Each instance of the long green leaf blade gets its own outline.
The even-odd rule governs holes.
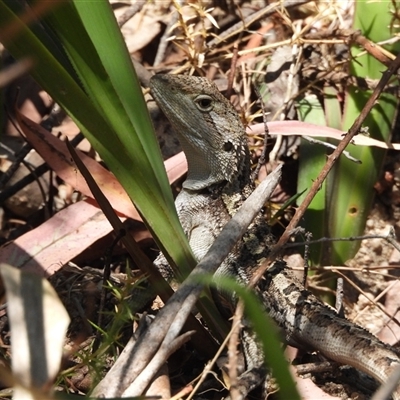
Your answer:
[[[106,85],[109,92],[102,89],[95,95],[101,97],[95,103],[68,72],[68,70],[45,47],[29,28],[1,1],[0,6],[0,26],[15,24],[19,36],[11,38],[4,38],[5,45],[17,59],[28,55],[37,63],[32,73],[38,82],[70,115],[123,185],[139,210],[146,220],[151,231],[159,238],[158,243],[182,269],[188,271],[194,263],[190,249],[175,212],[169,187],[165,184],[160,184],[165,173],[153,168],[152,162],[146,156],[152,148],[155,155],[159,153],[153,134],[145,129],[138,131],[145,137],[150,137],[145,152],[137,133],[133,129],[129,119],[124,112],[124,108],[120,107],[119,113],[112,116],[103,113],[99,104],[110,104],[110,99],[118,99],[111,84]],[[62,27],[54,26],[54,32],[74,32],[74,28],[82,27],[80,20],[73,11],[72,5],[68,4],[54,10],[48,20],[53,22],[58,19],[54,15],[63,14],[64,18],[58,22]],[[111,83],[103,66],[95,66],[83,56],[82,49],[68,51],[70,47],[64,46],[73,65],[82,62],[82,70],[88,71],[87,65],[91,65],[96,72],[103,70],[101,76]],[[132,136],[133,145],[127,146],[118,136],[121,131]],[[132,92],[142,93],[139,87],[132,87]],[[65,43],[72,43],[73,39],[65,37]],[[93,85],[97,82],[89,73],[89,79],[93,79]],[[119,125],[120,120],[125,121],[125,125]],[[65,11],[71,19],[65,18]],[[88,51],[94,47],[90,45]],[[120,51],[127,51],[125,47]],[[74,55],[76,59],[72,61]]]

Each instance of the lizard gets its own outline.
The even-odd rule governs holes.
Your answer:
[[[169,120],[180,141],[188,162],[188,173],[182,188],[176,199],[176,210],[196,259],[201,260],[223,227],[254,189],[250,171],[250,156],[245,129],[234,107],[218,90],[215,84],[202,77],[178,75],[154,75],[150,81],[151,93],[159,106]],[[277,260],[265,274],[257,289],[267,313],[271,316],[282,331],[286,343],[302,349],[317,351],[327,358],[342,364],[353,366],[382,383],[386,381],[396,367],[400,366],[400,358],[394,349],[382,342],[365,329],[338,315],[334,309],[326,305],[304,287],[291,270],[282,260]],[[249,282],[253,271],[268,253],[274,240],[261,212],[256,218],[244,236],[217,270],[215,275],[230,275],[245,286]],[[242,398],[262,381],[264,370],[262,353],[257,342],[248,330],[244,328],[242,340],[247,370],[241,377],[239,388]],[[165,275],[172,275],[171,269],[161,254],[155,263]],[[400,386],[393,394],[394,400],[400,400]],[[237,300],[232,294],[227,300],[234,306]]]

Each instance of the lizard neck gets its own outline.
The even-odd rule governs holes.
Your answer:
[[[186,142],[186,138],[180,135],[180,140],[188,161],[188,173],[187,178],[183,184],[183,188],[192,191],[201,191],[209,188],[211,192],[230,192],[228,193],[241,192],[250,182],[250,157],[247,143],[245,139],[235,151],[237,155],[235,159],[235,164],[227,165],[225,169],[220,160],[215,154],[205,153],[203,150],[197,151],[197,148]],[[231,175],[233,170],[235,173]]]

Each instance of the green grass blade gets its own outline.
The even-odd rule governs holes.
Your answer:
[[[109,56],[122,58],[123,62],[118,67],[129,71],[119,71],[124,80],[117,82],[115,75],[119,72],[115,66],[103,65],[101,57],[86,30],[96,33],[83,25],[78,9],[86,6],[82,0],[76,9],[74,3],[69,3],[59,8],[53,9],[47,17],[44,26],[50,26],[53,33],[60,37],[60,41],[79,77],[79,84],[63,63],[64,59],[60,60],[55,57],[32,31],[6,5],[4,1],[0,1],[0,23],[2,27],[12,24],[17,27],[19,34],[14,38],[4,38],[4,44],[16,59],[29,55],[36,63],[32,74],[38,82],[69,114],[120,181],[147,222],[149,228],[158,238],[158,243],[186,273],[194,263],[190,248],[177,218],[171,194],[162,165],[158,147],[151,126],[147,111],[132,65],[127,62],[129,56],[122,40],[114,44]],[[90,23],[100,25],[107,19],[114,18],[108,3],[98,0],[95,5],[103,11]],[[121,94],[117,92],[124,84],[127,89]],[[121,35],[115,23],[115,35]],[[107,25],[107,34],[110,35],[111,25]],[[129,105],[129,89],[131,94]]]
[[[66,110],[125,188],[149,227],[159,246],[170,260],[171,264],[179,266],[178,277],[186,276],[195,264],[191,251],[176,214],[175,208],[158,147],[147,112],[140,87],[122,39],[117,42],[110,43],[90,26],[88,20],[83,24],[81,17],[74,4],[70,3],[48,14],[43,25],[51,29],[53,37],[59,37],[64,49],[76,71],[73,77],[63,64],[64,58],[59,59],[43,45],[39,37],[14,14],[4,3],[0,0],[0,26],[15,25],[19,32],[17,37],[5,38],[4,43],[16,59],[29,55],[36,63],[32,74],[41,86]],[[114,16],[107,2],[97,1],[96,7],[103,10],[103,14],[93,13],[99,18],[90,20],[93,25],[101,25],[105,19],[112,20]],[[215,306],[207,305],[200,307],[211,328],[217,314]],[[111,28],[109,24],[103,34],[115,39],[120,33],[114,21],[115,32],[111,35]],[[123,59],[120,64],[101,63],[106,57]],[[96,49],[106,42],[113,50]],[[93,43],[88,32],[97,37]],[[89,13],[93,9],[86,8],[85,12]],[[84,8],[84,2],[77,2]]]
[[[77,80],[77,77],[73,68],[61,44],[57,40],[57,38],[52,30],[46,28],[45,23],[42,17],[42,22],[39,24],[36,19],[31,19],[36,16],[44,16],[53,10],[59,8],[62,10],[66,3],[66,0],[55,0],[51,2],[43,3],[38,3],[34,1],[27,1],[33,5],[31,9],[25,7],[23,3],[13,0],[4,0],[4,2],[15,15],[24,15],[30,20],[29,24],[29,28],[32,32],[49,52],[67,69],[69,74]]]
[[[121,48],[125,48],[125,44],[121,35],[115,19],[110,7],[109,2],[97,0],[95,10],[92,5],[85,1],[75,1],[75,5],[87,31],[107,72],[123,106],[125,111],[138,135],[146,155],[152,162],[153,166],[157,166],[157,173],[161,173],[160,183],[163,187],[167,181],[163,175],[165,174],[160,152],[155,152],[155,147],[158,149],[154,134],[150,139],[147,134],[140,134],[144,127],[150,132],[152,131],[152,125],[143,96],[133,96],[132,89],[134,87],[140,88],[140,86],[129,55],[127,51],[120,51],[116,54],[115,49]],[[120,134],[129,146],[130,135],[124,132]],[[168,192],[170,192],[168,185]]]

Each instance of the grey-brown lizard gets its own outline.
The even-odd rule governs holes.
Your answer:
[[[160,75],[151,78],[151,91],[158,104],[170,121],[179,137],[188,161],[188,176],[176,201],[176,206],[180,220],[196,258],[201,260],[226,223],[253,189],[250,177],[250,158],[244,128],[234,108],[219,92],[214,84],[203,78],[183,76]],[[395,367],[400,365],[400,359],[394,350],[360,327],[338,316],[334,310],[326,306],[305,289],[283,262],[276,262],[273,268],[268,271],[258,288],[267,311],[281,328],[288,343],[302,348],[316,350],[332,360],[358,368],[381,382],[385,382]],[[255,267],[268,253],[272,238],[261,213],[250,227],[242,242],[237,245],[217,271],[218,275],[232,275],[243,284],[247,284]],[[259,349],[249,333],[245,331],[243,343],[248,371],[262,371],[262,360]],[[250,380],[243,379],[244,384],[240,389],[243,396],[258,383],[259,375],[249,374]],[[165,272],[170,270],[163,257],[159,257],[157,264]],[[393,395],[394,399],[400,400],[400,388]],[[230,300],[234,305],[235,299],[231,296]]]

